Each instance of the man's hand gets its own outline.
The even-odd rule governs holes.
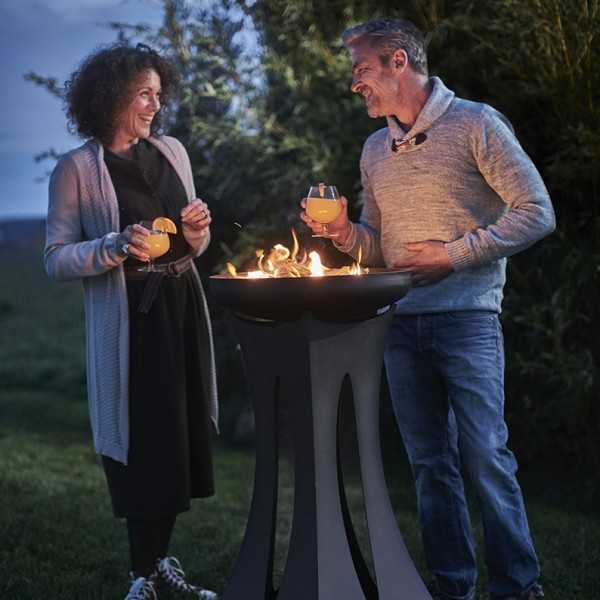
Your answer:
[[[404,246],[408,254],[401,260],[394,264],[395,269],[411,273],[411,279],[413,286],[421,286],[433,284],[447,277],[453,270],[444,242],[428,240],[428,241],[404,244]]]
[[[305,211],[301,212],[300,217],[316,235],[323,235],[334,239],[337,244],[344,245],[351,231],[351,224],[348,217],[348,209],[347,211],[348,201],[344,196],[341,196],[342,210],[341,214],[333,221],[327,224],[327,233],[324,233],[322,224],[310,218]],[[301,202],[302,209],[306,209],[306,197]]]

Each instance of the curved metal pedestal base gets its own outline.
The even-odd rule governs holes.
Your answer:
[[[393,513],[384,477],[379,438],[379,391],[385,333],[394,315],[390,312],[366,321],[344,324],[319,321],[308,315],[295,322],[257,322],[234,317],[234,326],[241,344],[255,410],[256,430],[256,464],[254,492],[245,537],[229,583],[223,596],[224,600],[347,600],[426,600],[430,597],[408,554]],[[338,421],[340,390],[346,374],[350,377],[353,391],[364,498],[376,583],[372,581],[357,543],[347,509],[338,456]],[[278,457],[276,415],[278,402],[285,403],[293,428],[295,487],[293,521],[287,560],[279,591],[273,590],[272,577],[276,514]]]

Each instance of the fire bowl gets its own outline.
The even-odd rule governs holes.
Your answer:
[[[378,309],[388,306],[406,295],[410,288],[410,273],[381,269],[371,269],[368,274],[356,275],[331,275],[319,277],[246,278],[243,272],[237,278],[226,275],[217,275],[210,277],[210,291],[215,300],[222,306],[246,317],[278,321],[288,321],[297,319],[305,312],[312,313],[317,319],[332,321],[351,321],[367,319],[376,314]]]

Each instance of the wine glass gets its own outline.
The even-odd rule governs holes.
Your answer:
[[[138,271],[147,272],[154,272],[158,271],[154,264],[154,260],[169,251],[170,245],[169,234],[164,231],[159,231],[152,228],[152,221],[141,221],[140,225],[149,230],[150,235],[146,236],[145,241],[149,245],[148,254],[150,259],[147,266],[139,268]]]
[[[322,234],[313,234],[313,237],[335,237],[339,234],[329,234],[327,225],[335,220],[342,213],[342,204],[337,190],[335,186],[320,183],[316,185],[311,185],[306,200],[306,214],[312,219],[322,224]]]

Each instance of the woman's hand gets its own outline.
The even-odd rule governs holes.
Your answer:
[[[149,230],[139,224],[134,224],[126,227],[119,235],[117,241],[117,248],[125,252],[125,254],[132,256],[137,259],[147,263],[150,259],[148,252],[150,248],[146,241],[147,236],[150,235]]]
[[[322,224],[310,218],[305,211],[301,212],[300,217],[315,234],[327,237],[331,237],[339,244],[343,246],[346,242],[351,231],[351,224],[348,217],[348,200],[343,196],[341,196],[342,211],[338,217],[332,222],[327,224],[327,231],[325,232]],[[306,209],[306,197],[301,202],[302,209]]]
[[[186,228],[201,231],[207,229],[212,221],[208,207],[206,203],[199,199],[195,199],[183,208],[180,214],[184,232]]]
[[[180,213],[182,225],[182,232],[188,244],[195,252],[199,252],[205,248],[208,242],[209,226],[212,220],[210,215],[210,211],[206,203],[199,199],[195,199],[185,206]]]

